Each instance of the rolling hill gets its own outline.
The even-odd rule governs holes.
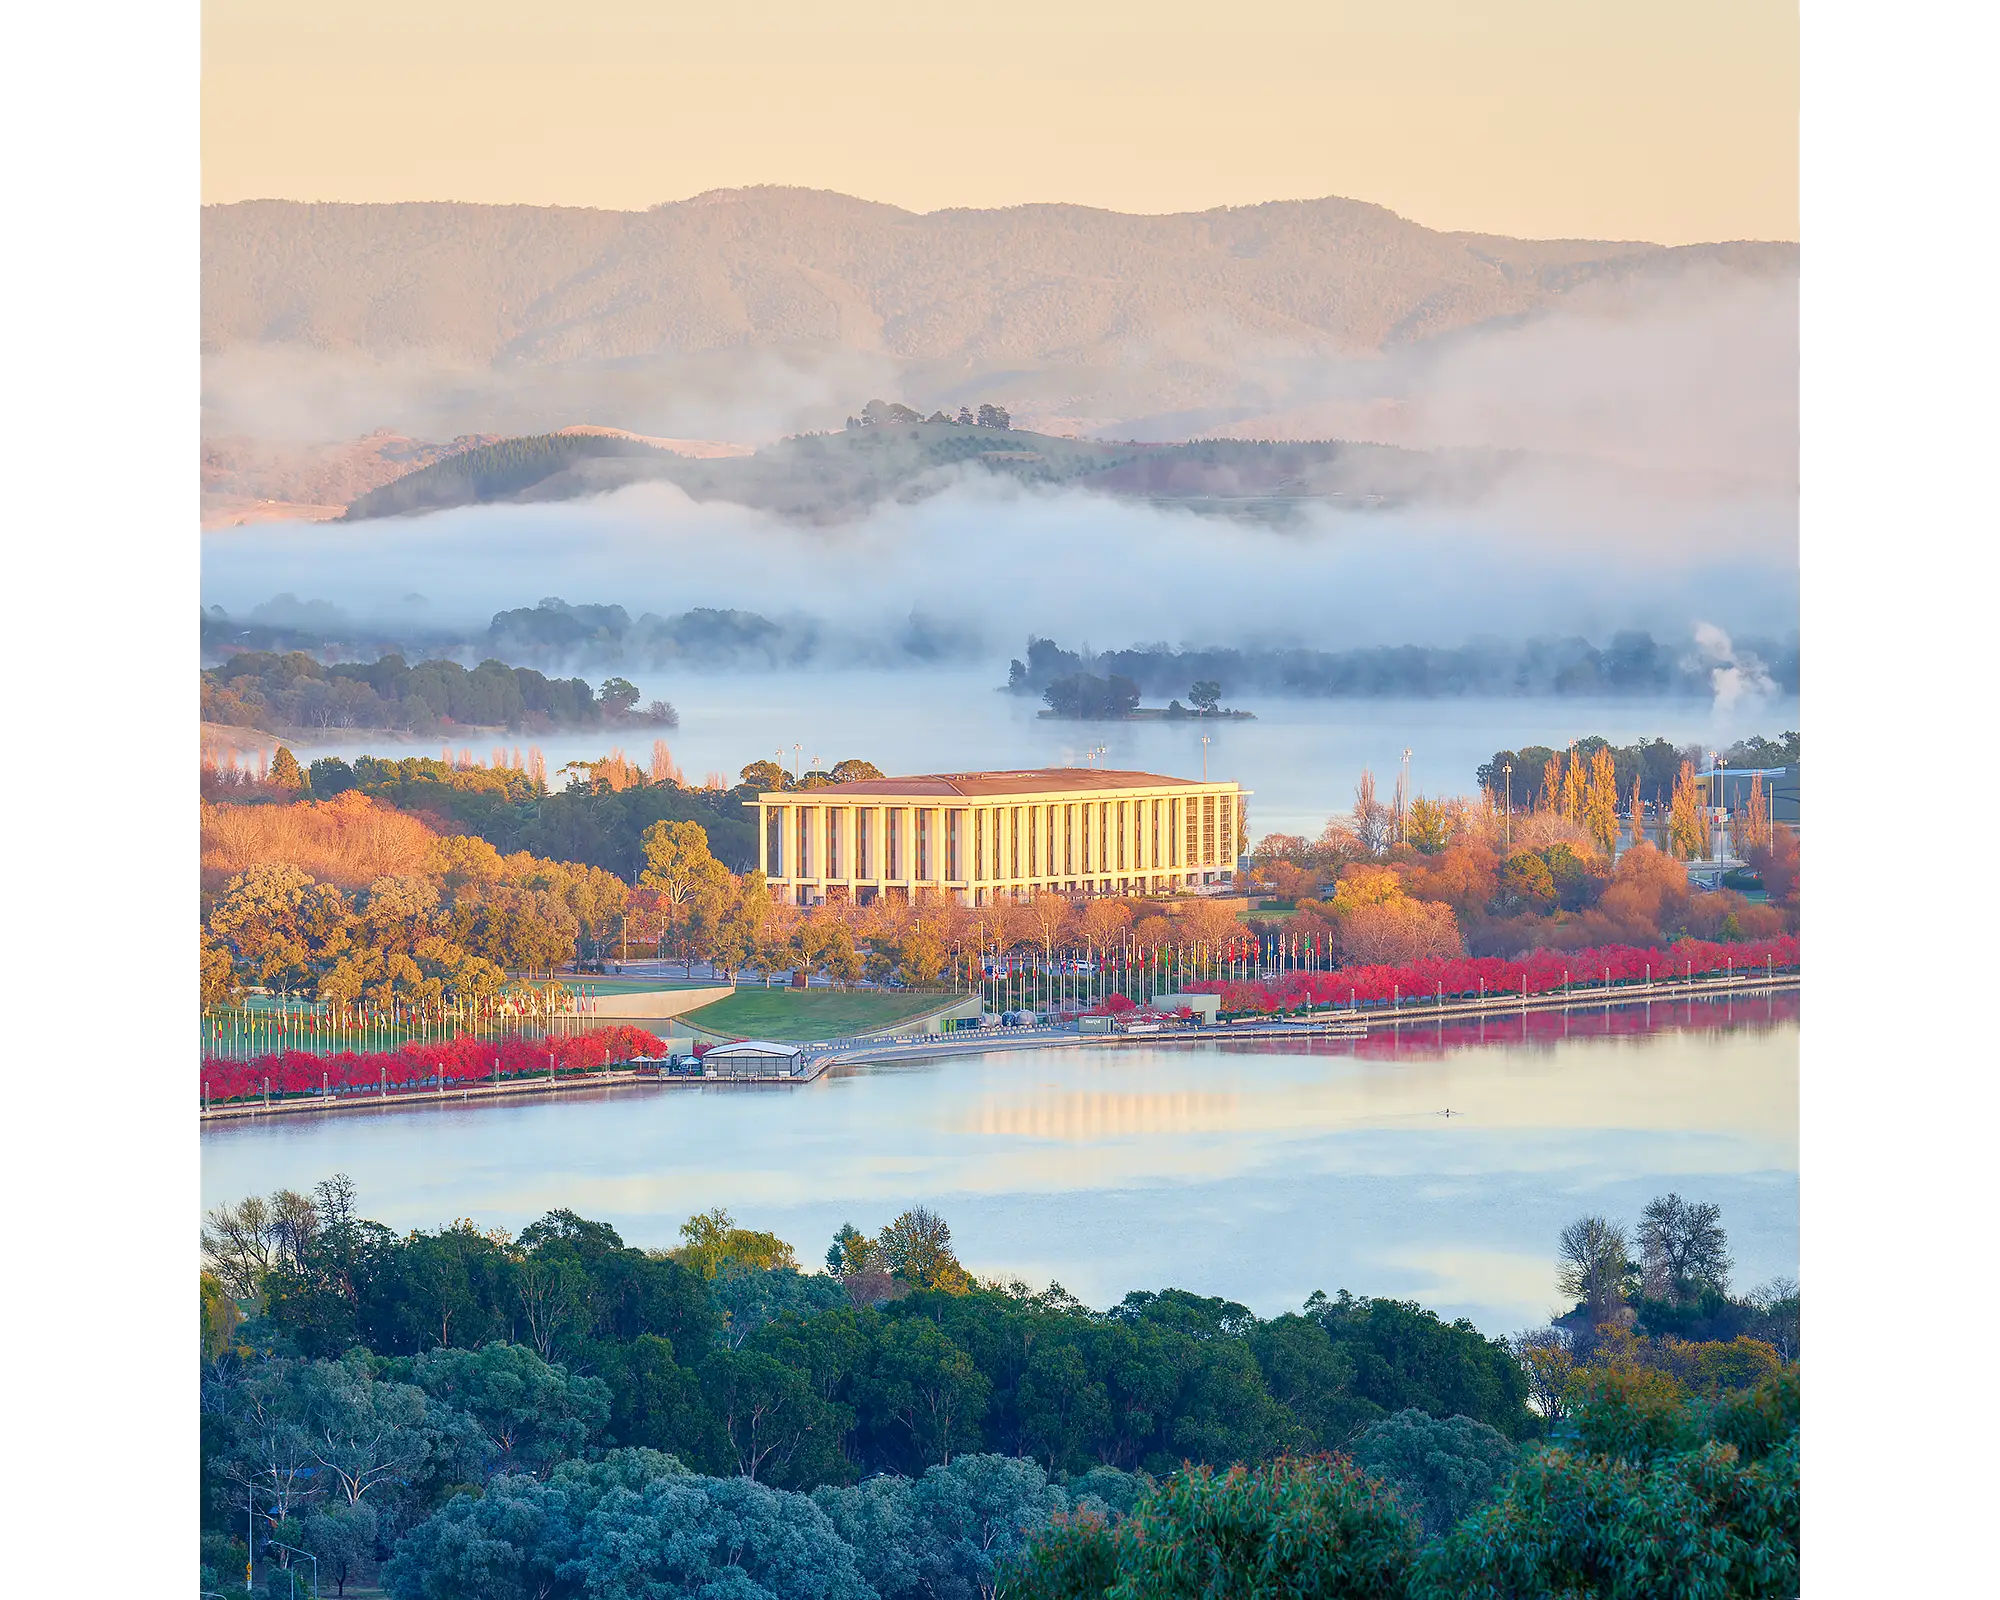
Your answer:
[[[1024,485],[1080,487],[1122,497],[1280,520],[1304,501],[1335,501],[1364,506],[1402,503],[1413,496],[1469,493],[1492,481],[1510,458],[1501,452],[1411,450],[1334,441],[1280,442],[1222,439],[1161,446],[1057,437],[1033,432],[925,421],[787,438],[746,457],[694,459],[625,437],[569,433],[499,441],[452,454],[358,497],[344,514],[347,521],[420,513],[458,505],[570,499],[650,481],[672,483],[697,500],[728,501],[806,520],[837,520],[888,498],[915,499],[943,488],[956,470],[982,470]]]
[[[319,374],[357,364],[397,375],[449,374],[423,423],[439,431],[535,433],[584,417],[652,433],[697,427],[720,438],[747,438],[836,425],[852,393],[895,389],[925,408],[996,398],[1024,422],[1054,432],[1094,432],[1133,418],[1226,408],[1250,417],[1285,403],[1286,371],[1300,362],[1373,356],[1495,321],[1538,314],[1591,286],[1630,284],[1692,272],[1794,277],[1798,247],[1778,242],[1665,247],[1635,242],[1522,240],[1429,230],[1377,206],[1333,197],[1149,217],[1057,204],[919,214],[821,191],[771,187],[714,192],[642,212],[470,204],[328,205],[262,200],[204,208],[202,342],[212,369],[247,352],[287,352]],[[750,380],[786,406],[774,426],[704,421]],[[495,395],[520,400],[503,419]]]

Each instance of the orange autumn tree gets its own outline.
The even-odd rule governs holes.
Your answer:
[[[1463,954],[1461,933],[1451,907],[1441,902],[1410,898],[1398,873],[1384,867],[1357,865],[1347,868],[1329,905],[1339,947],[1348,961],[1367,964],[1400,965],[1429,957],[1449,958]]]

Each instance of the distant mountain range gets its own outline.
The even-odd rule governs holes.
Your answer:
[[[1297,401],[1285,375],[1296,363],[1380,355],[1495,321],[1542,313],[1592,285],[1628,286],[1692,271],[1771,278],[1797,274],[1797,245],[1749,242],[1667,248],[1645,243],[1523,240],[1429,230],[1375,205],[1341,199],[1280,202],[1169,216],[1134,216],[1059,204],[917,214],[832,193],[777,187],[714,192],[642,212],[447,203],[352,205],[259,201],[204,208],[202,338],[215,392],[249,359],[286,355],[321,373],[342,362],[393,372],[406,387],[424,373],[452,373],[429,387],[422,418],[374,415],[320,431],[323,442],[386,426],[433,435],[544,432],[581,419],[656,433],[693,432],[748,441],[839,424],[858,396],[893,392],[925,408],[997,399],[1028,427],[1081,435],[1150,423],[1137,437],[1184,438]],[[780,422],[753,433],[769,406],[732,431],[716,418],[738,403],[751,368],[764,393],[784,393]]]

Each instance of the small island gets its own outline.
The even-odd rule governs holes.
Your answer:
[[[1040,718],[1074,720],[1256,720],[1253,712],[1220,707],[1221,685],[1213,680],[1197,681],[1189,688],[1189,706],[1174,698],[1166,707],[1142,707],[1140,689],[1132,679],[1115,673],[1103,678],[1081,670],[1050,682],[1041,695],[1050,708],[1037,713]]]

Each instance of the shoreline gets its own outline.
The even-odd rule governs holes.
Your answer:
[[[837,1067],[1084,1046],[1102,1047],[1318,1038],[1367,1038],[1371,1033],[1398,1032],[1408,1025],[1577,1010],[1601,1012],[1652,1004],[1798,992],[1802,974],[1790,973],[1577,988],[1565,994],[1417,1002],[1388,1011],[1341,1008],[1307,1019],[1253,1019],[1147,1033],[1082,1034],[1073,1023],[1010,1031],[981,1029],[977,1034],[887,1035],[866,1040],[829,1042],[808,1056],[804,1071],[794,1075],[668,1077],[626,1069],[386,1092],[229,1103],[201,1108],[201,1126],[288,1116],[318,1116],[346,1111],[406,1109],[640,1086],[681,1087],[791,1087],[815,1082]]]

